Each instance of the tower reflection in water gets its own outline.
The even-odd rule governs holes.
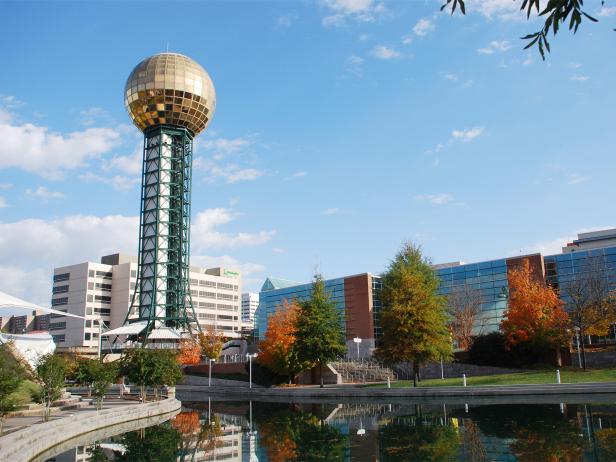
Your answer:
[[[239,462],[334,461],[588,461],[600,462],[616,460],[616,404],[497,404],[489,405],[441,404],[419,405],[380,403],[358,404],[301,404],[223,401],[209,402],[187,404],[175,418],[163,424],[120,435],[86,446],[82,446],[49,460],[62,461],[235,461]]]

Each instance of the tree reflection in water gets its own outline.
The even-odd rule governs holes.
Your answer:
[[[123,436],[120,442],[124,447],[125,453],[116,455],[115,460],[121,462],[170,462],[176,460],[178,451],[182,443],[182,438],[180,432],[169,423],[166,423],[161,425],[145,428],[138,431],[128,433]]]
[[[486,462],[494,460],[529,462],[575,462],[579,461],[606,462],[616,461],[616,409],[615,405],[539,404],[470,406],[467,411],[464,405],[391,405],[374,403],[337,405],[329,404],[254,403],[224,401],[205,406],[197,404],[164,424],[113,437],[85,448],[91,462],[124,461],[139,462],[189,462],[199,460],[239,460],[252,462],[373,461],[443,462],[450,461]]]
[[[447,425],[440,425],[420,416],[414,417],[399,417],[392,420],[379,429],[379,453],[383,462],[396,461],[423,462],[437,462],[455,460],[459,445],[459,433],[455,427]]]
[[[344,461],[347,442],[345,437],[338,428],[326,424],[323,419],[309,412],[305,412],[295,406],[289,407],[287,406],[255,420],[259,436],[259,446],[265,453],[269,462],[305,461]]]

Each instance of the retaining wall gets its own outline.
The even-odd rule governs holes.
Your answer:
[[[130,405],[97,411],[87,411],[75,413],[72,417],[68,416],[55,420],[34,425],[7,435],[0,438],[0,461],[22,462],[28,462],[40,454],[65,441],[90,432],[103,428],[140,419],[146,419],[165,414],[173,413],[181,408],[181,402],[175,399],[165,399],[165,400],[143,404]]]

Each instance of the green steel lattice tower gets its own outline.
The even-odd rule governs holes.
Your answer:
[[[134,123],[144,134],[144,139],[137,283],[125,324],[146,321],[144,343],[154,328],[166,327],[190,332],[198,328],[190,292],[189,269],[192,159],[193,155],[193,138],[206,128],[215,110],[215,90],[209,75],[198,63],[183,55],[172,53],[161,53],[146,59],[137,65],[128,78],[125,89],[125,106]]]

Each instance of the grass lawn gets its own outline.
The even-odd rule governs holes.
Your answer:
[[[509,385],[520,384],[539,384],[556,383],[556,368],[549,370],[531,371],[527,372],[486,376],[467,377],[467,386]],[[561,370],[561,383],[601,382],[616,381],[616,368],[612,369],[606,369],[588,370],[585,372],[575,368]],[[425,387],[462,386],[462,377],[459,378],[423,380],[418,386]],[[412,381],[406,380],[403,380],[390,383],[393,388],[406,387],[412,387]],[[385,384],[371,384],[364,387],[385,387]]]

